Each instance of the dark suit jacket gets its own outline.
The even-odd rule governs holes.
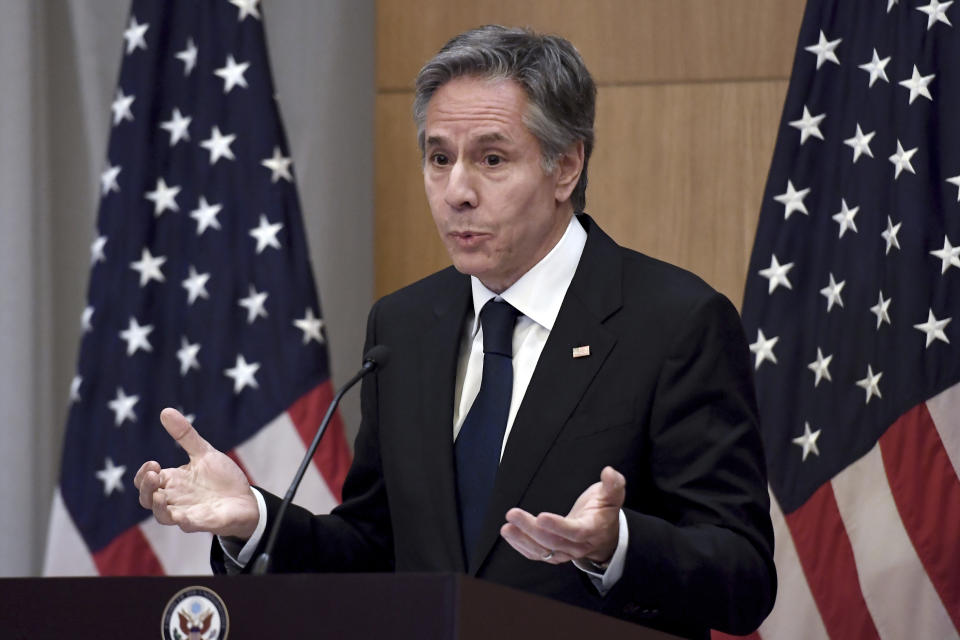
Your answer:
[[[517,414],[501,462],[479,546],[467,564],[462,547],[457,514],[452,433],[455,373],[464,320],[473,308],[469,278],[449,268],[383,298],[370,310],[366,345],[385,344],[393,350],[390,365],[363,382],[362,422],[355,446],[355,458],[343,489],[344,503],[329,516],[316,516],[296,507],[287,513],[272,560],[274,571],[465,571],[486,579],[691,637],[705,637],[710,627],[739,633],[754,630],[773,605],[776,582],[768,498],[748,351],[736,310],[728,301],[692,274],[616,245],[587,215],[580,216],[589,240]],[[607,464],[625,474],[629,544],[623,577],[604,598],[573,564],[554,565],[526,560],[498,535],[510,507],[564,514]],[[572,358],[572,347],[590,345],[590,357]],[[268,511],[273,518],[280,500],[268,495]],[[221,560],[215,543],[214,565]]]

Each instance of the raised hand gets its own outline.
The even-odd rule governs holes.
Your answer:
[[[255,529],[259,518],[257,503],[243,472],[230,458],[210,445],[177,410],[166,408],[160,414],[161,423],[171,437],[179,443],[189,456],[189,463],[177,468],[162,469],[155,460],[143,464],[135,476],[134,483],[140,494],[140,503],[144,508],[151,509],[157,521],[165,525],[177,525],[185,532],[205,531],[220,535],[248,539]]]
[[[619,532],[619,512],[625,500],[625,477],[608,465],[601,473],[601,481],[590,486],[580,495],[570,511],[565,517],[545,512],[535,516],[519,508],[510,509],[506,515],[507,523],[501,527],[501,535],[511,546],[527,558],[557,564],[577,559],[584,559],[599,563],[608,562],[616,549]]]

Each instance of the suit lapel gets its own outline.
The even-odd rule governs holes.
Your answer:
[[[458,571],[465,571],[457,505],[453,450],[453,408],[457,362],[464,319],[471,300],[469,278],[457,278],[458,284],[436,301],[418,346],[421,369],[418,383],[424,439],[416,446],[422,446],[424,466],[422,473],[432,481],[433,491],[430,499],[436,507],[437,521],[429,524],[439,534],[449,566]]]
[[[479,543],[469,564],[470,574],[475,574],[497,540],[506,511],[518,504],[547,453],[616,342],[615,336],[603,327],[603,322],[620,307],[621,267],[619,248],[585,215],[582,219],[589,233],[587,244],[556,321],[542,352],[513,424],[498,472]],[[589,344],[590,357],[573,359],[572,348]]]

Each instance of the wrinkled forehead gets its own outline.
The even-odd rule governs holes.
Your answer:
[[[525,121],[529,103],[526,93],[517,82],[502,77],[490,78],[467,76],[453,79],[437,88],[427,106],[424,131],[426,145],[452,137],[468,137],[479,142],[509,141],[528,132]]]

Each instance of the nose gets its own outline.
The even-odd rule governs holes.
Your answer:
[[[478,203],[478,197],[474,182],[474,177],[468,165],[462,160],[458,160],[450,170],[444,196],[446,204],[456,210],[470,209],[476,207]]]

